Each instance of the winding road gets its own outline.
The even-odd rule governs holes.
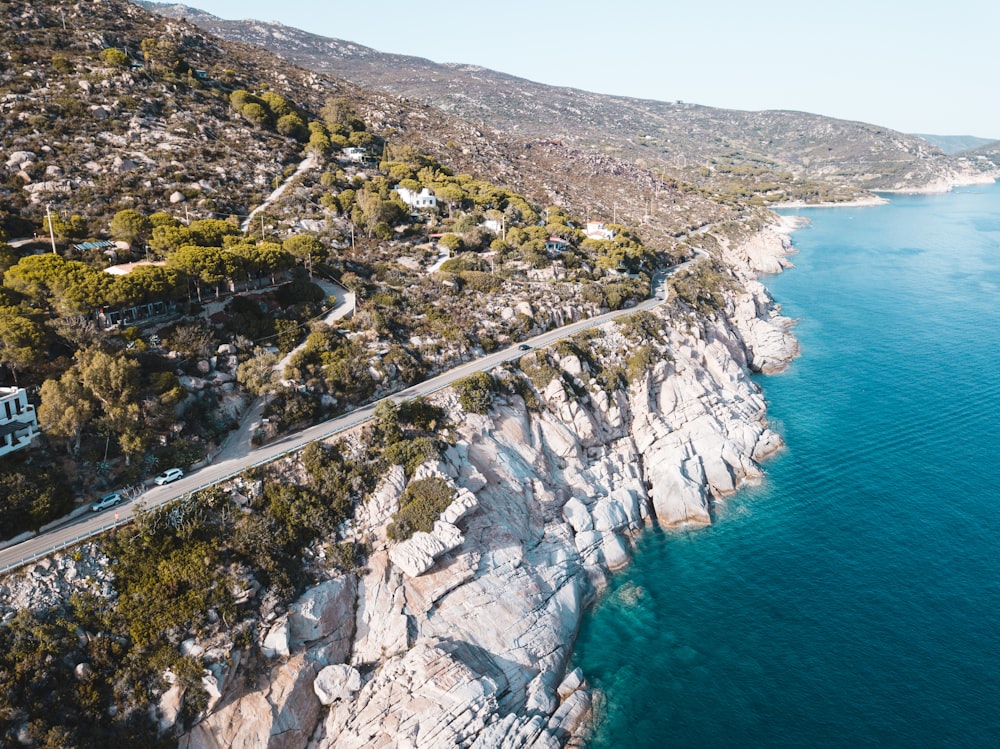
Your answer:
[[[378,401],[258,448],[251,448],[248,441],[240,441],[234,450],[232,444],[219,456],[227,459],[212,463],[170,484],[151,487],[134,500],[105,511],[67,518],[52,529],[30,539],[0,550],[0,573],[7,572],[63,549],[85,541],[110,529],[129,522],[141,508],[150,509],[237,476],[250,467],[261,465],[298,450],[310,442],[327,438],[357,426],[370,419]],[[532,348],[542,348],[584,330],[600,326],[618,317],[642,310],[651,310],[665,301],[667,296],[666,280],[672,274],[689,266],[693,259],[669,270],[654,273],[651,297],[635,306],[575,322],[547,332],[526,341],[460,365],[439,375],[387,397],[398,403],[436,392],[471,374],[490,370],[504,363],[518,359],[526,352],[521,348],[525,343]]]

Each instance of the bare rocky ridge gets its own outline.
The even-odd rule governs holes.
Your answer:
[[[187,749],[199,747],[558,747],[585,731],[593,714],[593,695],[582,674],[570,668],[570,657],[583,612],[604,589],[609,572],[628,564],[634,539],[652,522],[666,528],[709,524],[715,503],[761,475],[759,463],[782,446],[781,438],[767,427],[764,399],[748,375],[750,368],[777,368],[797,351],[788,325],[746,264],[740,267],[747,289],[731,296],[724,314],[705,320],[660,317],[664,333],[658,362],[643,380],[610,396],[595,384],[584,361],[567,354],[560,364],[576,385],[572,393],[560,379],[544,387],[544,409],[531,411],[520,396],[507,396],[486,416],[464,414],[450,390],[439,397],[457,425],[453,446],[440,463],[423,465],[414,476],[441,475],[458,489],[457,498],[428,535],[394,545],[384,532],[407,481],[400,467],[392,469],[357,517],[354,531],[375,541],[364,575],[343,575],[307,592],[267,633],[263,646],[275,665],[256,689],[237,677],[210,714],[180,742]],[[787,239],[773,227],[731,253],[771,268],[787,253]],[[601,330],[606,349],[620,351],[630,345],[615,324]]]

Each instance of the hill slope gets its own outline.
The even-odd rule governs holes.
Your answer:
[[[0,66],[0,131],[7,182],[0,186],[0,226],[12,237],[28,235],[42,223],[47,205],[64,217],[77,214],[91,224],[81,234],[96,236],[108,218],[122,208],[167,209],[196,218],[242,216],[261,202],[277,180],[301,160],[302,143],[247,120],[229,105],[232,90],[271,91],[288,99],[310,120],[329,97],[345,98],[372,130],[390,137],[393,144],[412,145],[461,171],[482,175],[546,203],[564,205],[600,218],[640,219],[650,213],[650,201],[691,206],[692,211],[666,213],[666,232],[674,234],[707,221],[719,206],[695,194],[684,194],[652,172],[604,155],[549,143],[529,149],[521,138],[460,119],[418,102],[409,101],[303,69],[246,44],[222,42],[185,21],[166,21],[129,3],[57,4],[44,7],[17,1],[5,4],[10,11],[0,33],[5,49],[13,50]],[[124,51],[125,60],[110,64],[100,57],[110,48]]]
[[[642,167],[667,171],[684,179],[738,195],[750,191],[781,199],[787,190],[794,198],[847,197],[859,189],[911,189],[945,181],[961,181],[979,172],[983,165],[950,156],[921,138],[872,125],[789,111],[748,112],[595,94],[573,89],[548,86],[474,66],[436,63],[420,58],[386,54],[349,42],[326,38],[279,24],[254,21],[227,21],[183,5],[162,5],[146,2],[145,6],[167,16],[183,17],[221,37],[248,41],[313,70],[333,73],[370,87],[426,102],[441,110],[532,139],[552,140],[626,159]]]
[[[924,134],[920,133],[915,135],[927,141],[947,154],[956,154],[974,150],[990,144],[994,142],[992,139],[966,135],[942,135]]]

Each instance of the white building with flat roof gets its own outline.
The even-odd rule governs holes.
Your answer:
[[[395,189],[401,200],[413,209],[432,209],[437,207],[437,201],[435,196],[429,189],[425,187],[418,192],[396,185]]]
[[[22,388],[11,387],[7,388],[0,387],[0,456],[28,446],[38,431],[38,424],[34,406],[28,402],[26,391]]]

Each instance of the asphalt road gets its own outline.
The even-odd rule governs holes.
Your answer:
[[[19,544],[0,550],[0,574],[85,540],[132,519],[140,507],[153,508],[236,476],[249,467],[267,463],[283,455],[297,450],[310,442],[328,437],[347,430],[370,419],[377,403],[373,403],[256,449],[248,449],[243,455],[208,465],[170,484],[151,487],[134,500],[97,513],[91,513],[67,520],[64,524]],[[518,344],[466,363],[390,396],[394,402],[401,402],[438,391],[471,374],[492,369],[506,362],[515,360],[526,353]],[[665,282],[669,275],[688,266],[690,261],[667,271],[658,272],[653,278],[653,297],[633,307],[578,321],[543,334],[524,342],[532,348],[541,348],[584,330],[597,327],[618,317],[642,310],[651,310],[667,298]]]

